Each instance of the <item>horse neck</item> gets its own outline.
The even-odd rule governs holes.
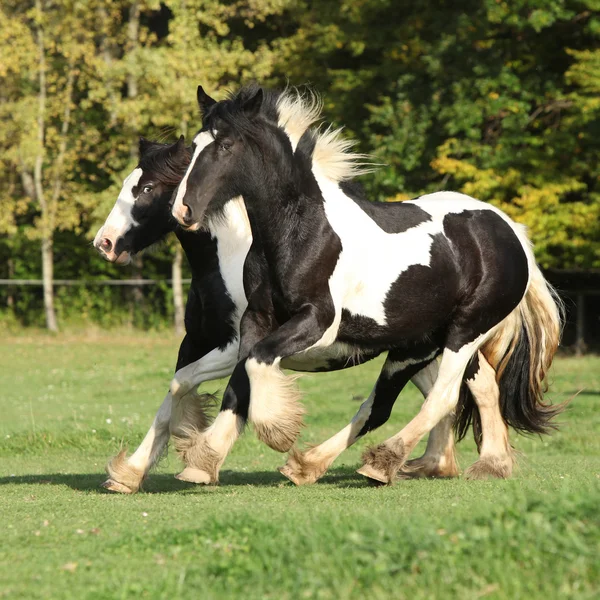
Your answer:
[[[251,236],[251,228],[244,200],[239,196],[228,201],[218,215],[212,216],[208,219],[208,229],[213,238],[217,239],[221,244],[226,243],[230,245],[245,245]]]

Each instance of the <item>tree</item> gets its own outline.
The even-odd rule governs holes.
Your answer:
[[[44,300],[47,328],[55,332],[58,328],[54,307],[53,280],[53,248],[55,232],[59,229],[77,228],[80,224],[78,194],[82,187],[81,176],[78,160],[82,153],[93,156],[89,142],[94,136],[93,125],[85,122],[80,102],[85,96],[89,68],[95,56],[94,35],[85,19],[91,4],[86,2],[65,3],[66,7],[39,0],[31,4],[18,2],[6,4],[2,14],[1,37],[8,42],[5,46],[4,95],[2,106],[3,117],[11,116],[11,123],[4,130],[0,140],[3,166],[20,175],[21,187],[15,194],[18,199],[27,198],[33,219],[25,228],[26,235],[39,240],[41,247]]]
[[[471,0],[466,4],[442,3],[420,0],[400,7],[391,0],[367,0],[361,3],[324,1],[318,5],[303,3],[295,14],[299,25],[295,33],[280,41],[285,64],[294,82],[308,79],[327,92],[326,109],[331,117],[361,140],[361,150],[372,153],[384,165],[367,184],[378,199],[403,199],[439,189],[457,189],[494,203],[529,226],[539,260],[544,266],[587,267],[598,264],[598,156],[597,116],[592,118],[598,73],[595,51],[600,33],[596,1],[548,0],[505,2],[494,0]]]

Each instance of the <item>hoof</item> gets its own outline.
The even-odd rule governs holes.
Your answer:
[[[435,478],[454,478],[459,476],[459,471],[457,463],[453,460],[449,462],[443,457],[437,459],[433,457],[423,457],[407,461],[398,474],[398,479]]]
[[[287,464],[278,468],[279,472],[283,475],[293,483],[298,486],[302,485],[304,482],[298,478],[291,467]]]
[[[482,457],[472,465],[465,471],[465,479],[472,480],[499,479],[507,479],[512,475],[513,463],[513,459],[509,456],[501,458],[495,457]]]
[[[326,471],[331,461],[324,461],[323,458],[315,460],[316,456],[313,451],[313,459],[311,460],[311,451],[304,453],[294,450],[292,450],[285,465],[278,469],[281,473],[296,485],[305,485],[315,483]]]
[[[144,472],[131,465],[127,461],[126,452],[123,450],[107,464],[106,469],[109,478],[103,485],[104,488],[123,493],[136,493],[141,487],[145,476]]]
[[[100,486],[110,491],[123,494],[132,494],[137,491],[130,488],[109,478],[109,479],[102,483]]]
[[[218,483],[218,479],[212,479],[210,475],[206,471],[190,467],[186,467],[182,472],[174,477],[179,480],[197,484],[206,484],[206,485]]]
[[[404,464],[406,456],[403,443],[401,439],[392,446],[387,444],[381,444],[377,446],[368,448],[363,454],[362,458],[363,462],[363,466],[357,470],[358,473],[374,481],[385,484],[392,484],[396,478],[398,472]]]
[[[392,483],[388,478],[387,474],[382,471],[375,468],[372,465],[366,464],[359,468],[356,472],[361,475],[362,475],[368,479],[373,483],[377,485],[387,485]]]

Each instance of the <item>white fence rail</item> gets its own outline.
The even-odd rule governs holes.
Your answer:
[[[52,285],[59,286],[73,286],[96,285],[121,286],[132,286],[155,285],[163,283],[172,284],[172,279],[162,279],[158,280],[152,279],[134,279],[112,280],[74,280],[54,279]],[[43,280],[33,279],[0,279],[0,285],[11,286],[43,286]],[[181,283],[186,284],[191,283],[191,279],[183,279]]]

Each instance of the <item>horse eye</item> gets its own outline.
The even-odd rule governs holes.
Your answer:
[[[152,192],[153,188],[151,185],[145,185],[143,189],[143,193],[149,194],[148,193]]]
[[[234,143],[230,140],[221,140],[219,143],[219,149],[221,150],[228,151],[232,148],[233,144]]]

